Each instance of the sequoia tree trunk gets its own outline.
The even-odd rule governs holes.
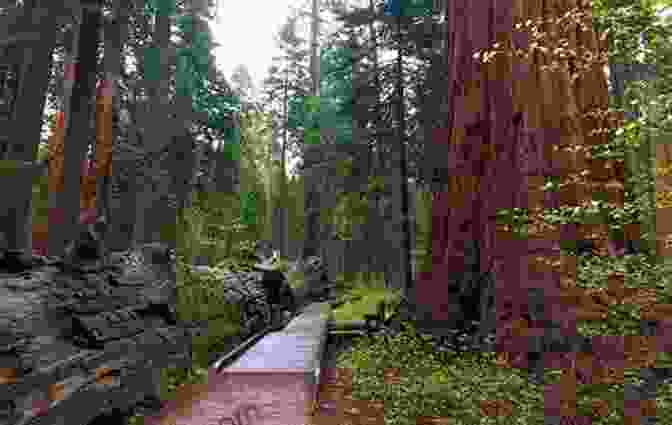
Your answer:
[[[115,113],[119,113],[120,100],[118,84],[122,73],[122,50],[126,43],[129,33],[129,18],[132,5],[131,0],[115,0],[113,7],[113,18],[105,27],[104,36],[105,40],[104,63],[106,78],[112,89],[112,109]],[[112,213],[112,200],[110,194],[110,188],[112,176],[112,164],[109,164],[103,176],[98,180],[98,214],[106,218],[109,230],[105,236],[105,245],[108,245],[110,235],[115,232],[122,232],[121,225],[123,220],[114,220],[121,217],[114,217]],[[110,136],[114,138],[119,136],[116,131],[117,127],[112,129]],[[111,154],[108,160],[112,161]]]
[[[483,49],[493,49],[494,43],[527,51],[531,44],[531,36],[514,30],[516,23],[546,18],[550,21],[539,30],[549,33],[544,43],[560,43],[559,35],[564,28],[556,19],[575,6],[590,11],[589,2],[568,0],[555,1],[551,9],[545,1],[486,1],[456,0],[447,2],[448,41],[447,86],[447,107],[434,129],[432,144],[449,153],[443,160],[446,188],[435,195],[432,210],[432,271],[418,280],[415,293],[419,303],[430,307],[435,327],[442,320],[448,320],[447,279],[465,271],[465,245],[476,241],[479,247],[479,272],[494,270],[497,274],[497,310],[506,302],[518,303],[519,298],[515,288],[536,286],[553,289],[559,278],[557,273],[531,274],[527,262],[530,255],[551,255],[557,251],[558,240],[504,239],[496,231],[494,215],[500,209],[527,208],[529,194],[523,183],[528,176],[558,175],[551,149],[555,146],[603,143],[605,135],[586,125],[585,114],[597,108],[606,108],[607,98],[606,79],[601,65],[595,62],[572,84],[566,71],[556,72],[543,69],[559,58],[552,57],[554,48],[535,50],[528,59],[502,54],[487,62],[478,60],[475,54]],[[572,30],[568,48],[575,51],[586,50],[596,53],[598,42],[589,24],[584,31]],[[584,64],[570,63],[577,69]]]

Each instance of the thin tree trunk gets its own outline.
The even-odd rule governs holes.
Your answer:
[[[215,174],[216,158],[215,160],[216,151],[213,145],[214,140],[209,137],[206,145],[207,167],[207,171],[205,179],[204,190],[205,193],[213,193],[216,189],[214,184],[215,180]]]
[[[146,112],[146,116],[151,118],[151,122],[145,126],[147,133],[143,141],[145,152],[156,152],[164,145],[171,136],[166,129],[165,121],[167,117],[167,101],[168,93],[166,85],[169,81],[169,69],[166,57],[170,41],[170,16],[156,14],[153,36],[153,48],[158,49],[161,63],[157,67],[159,75],[152,76],[146,80],[149,101],[145,104],[150,108]],[[139,178],[136,183],[136,212],[133,239],[134,244],[149,242],[151,238],[147,224],[147,213],[152,207],[156,199],[153,182],[147,181],[158,177],[159,171],[159,163],[158,158],[151,158],[149,169],[138,174]]]
[[[312,87],[311,94],[314,96],[319,96],[319,91],[320,81],[319,77],[320,73],[320,69],[318,53],[318,43],[319,21],[319,0],[312,0],[311,36],[311,67]]]
[[[404,292],[407,296],[413,287],[413,277],[411,267],[411,259],[412,237],[410,225],[411,225],[409,211],[408,169],[407,154],[405,131],[405,118],[402,58],[403,53],[400,47],[398,62],[398,70],[400,77],[398,83],[397,92],[399,105],[398,118],[399,122],[400,144],[399,148],[401,156],[400,160],[401,184],[401,210],[403,239],[402,252],[402,256],[404,279]],[[401,31],[399,34],[399,41],[401,44]]]
[[[45,95],[48,87],[53,52],[56,45],[57,17],[52,15],[55,11],[46,6],[47,1],[35,1],[30,8],[27,4],[23,18],[29,28],[42,34],[37,42],[26,42],[21,45],[23,56],[20,71],[19,84],[15,101],[12,122],[14,129],[10,134],[21,135],[10,139],[7,154],[8,159],[27,161],[35,161],[41,133],[43,113],[46,99]]]
[[[217,147],[215,159],[215,183],[216,191],[221,194],[230,194],[235,193],[235,182],[236,162],[237,161],[224,157],[224,143],[222,142]]]
[[[27,42],[21,45],[23,55],[19,73],[19,78],[13,113],[10,123],[12,128],[6,133],[9,137],[6,155],[6,159],[31,162],[36,160],[42,125],[42,121],[50,70],[52,65],[52,55],[56,44],[55,37],[57,26],[55,13],[57,9],[46,7],[47,1],[32,1],[25,4],[20,18],[26,27],[44,35],[37,41]],[[24,250],[26,252],[32,251],[32,193],[29,189],[27,193],[22,193],[15,202],[16,210],[9,210],[9,215],[6,219],[8,248]]]
[[[320,237],[320,201],[316,183],[317,173],[307,167],[304,180],[305,200],[305,239],[303,257],[319,255]],[[311,40],[311,80],[312,84],[311,93],[312,96],[319,96],[319,66],[317,52],[318,45],[319,17],[319,0],[313,0],[312,5]],[[320,146],[316,146],[306,145],[304,155],[308,155],[308,151],[319,150]]]
[[[276,248],[280,250],[282,257],[287,257],[288,253],[288,238],[287,205],[288,200],[285,169],[286,167],[286,149],[288,142],[288,86],[289,68],[285,69],[284,91],[283,114],[284,123],[283,128],[283,144],[281,148],[279,182],[277,182],[277,191],[275,195],[275,204],[273,216],[273,223],[272,225]]]
[[[372,145],[375,146],[375,152],[371,151],[371,161],[373,165],[371,168],[371,174],[376,177],[381,170],[380,153],[380,138],[378,132],[380,128],[379,121],[380,107],[381,80],[379,70],[378,47],[378,42],[374,19],[372,18],[369,23],[369,30],[371,39],[372,61],[375,95],[374,112],[373,141]],[[380,197],[378,193],[374,193],[369,196],[370,205],[369,208],[369,214],[367,219],[368,235],[369,235],[367,243],[369,255],[369,266],[373,272],[378,273],[383,272],[380,259],[380,254],[375,253],[381,251],[373,249],[376,243],[380,243],[383,237],[379,223],[380,216],[379,211],[379,205]],[[375,10],[375,4],[374,0],[369,0],[369,11],[373,17]]]
[[[106,79],[112,90],[112,110],[118,113],[120,104],[119,87],[122,71],[122,51],[129,35],[129,18],[132,5],[131,0],[115,0],[113,6],[113,13],[112,20],[105,26],[104,37],[105,41],[104,64]],[[107,166],[98,182],[98,198],[97,207],[99,216],[104,216],[108,224],[107,228],[111,230],[105,235],[105,245],[107,246],[110,234],[115,231],[120,231],[120,220],[114,221],[118,217],[113,217],[110,193],[112,166],[112,156],[110,153]],[[113,127],[110,136],[114,138],[119,136],[115,130],[119,127]]]
[[[369,163],[370,157],[370,146],[368,146],[367,139],[365,132],[365,120],[357,117],[366,116],[369,114],[360,114],[359,111],[362,108],[362,112],[368,112],[368,102],[364,108],[360,107],[355,107],[353,113],[353,130],[352,135],[353,139],[352,144],[358,146],[367,142],[366,151],[358,149],[356,155],[367,155],[367,159],[361,158],[354,158],[353,164],[360,162],[360,169],[358,174],[361,180],[354,185],[346,184],[344,190],[348,191],[351,190],[358,192],[364,191],[367,183],[366,171],[371,167],[361,167],[361,160]],[[356,223],[351,223],[352,229],[352,239],[351,243],[353,250],[346,250],[345,261],[345,267],[348,272],[353,271],[364,271],[370,269],[368,249],[365,249],[364,226],[358,222]],[[368,73],[360,71],[360,61],[353,61],[352,70],[353,93],[357,93],[368,86]],[[359,53],[367,47],[363,45],[358,46],[353,38],[351,42]]]
[[[407,295],[411,292],[413,279],[410,261],[410,251],[411,243],[410,239],[408,187],[405,135],[405,119],[404,94],[402,37],[401,28],[401,15],[397,19],[397,36],[398,48],[396,66],[397,77],[396,90],[396,123],[397,135],[395,162],[395,171],[398,175],[398,188],[393,191],[393,198],[397,199],[395,210],[398,210],[401,226],[397,227],[398,235],[398,273],[394,276],[399,278],[399,288]]]

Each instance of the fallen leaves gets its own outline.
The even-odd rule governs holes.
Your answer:
[[[400,369],[398,368],[389,368],[384,371],[383,378],[385,384],[389,385],[398,384],[400,381]]]
[[[490,417],[505,417],[510,416],[513,412],[513,404],[508,400],[499,399],[501,400],[483,400],[479,402],[479,405],[482,415]]]
[[[598,418],[605,417],[609,414],[610,408],[609,403],[604,400],[593,400],[591,403],[591,412],[593,417]]]
[[[11,384],[16,382],[17,373],[15,368],[0,368],[0,385],[2,385]]]
[[[425,416],[421,416],[416,419],[416,425],[451,425],[451,421],[449,418],[441,417]]]
[[[375,400],[358,400],[351,396],[352,390],[352,371],[344,368],[337,368],[327,372],[327,383],[320,385],[318,400],[318,408],[311,417],[311,425],[330,425],[359,424],[382,425],[384,421],[384,406],[382,402]],[[398,374],[398,369],[394,372]]]

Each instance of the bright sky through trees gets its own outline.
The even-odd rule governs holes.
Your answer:
[[[247,65],[255,84],[259,89],[271,62],[272,57],[280,53],[273,38],[292,11],[291,6],[299,7],[306,0],[221,0],[219,6],[219,19],[212,22],[212,26],[215,40],[222,45],[215,50],[218,65],[228,79],[236,66],[240,64]]]

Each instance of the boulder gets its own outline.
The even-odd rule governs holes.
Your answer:
[[[0,402],[3,406],[1,423],[32,423],[30,418],[40,416],[41,423],[65,423],[75,425],[86,425],[109,412],[129,412],[142,402],[158,398],[157,372],[163,367],[185,367],[191,364],[191,334],[178,321],[175,313],[177,288],[174,270],[174,255],[167,246],[160,244],[147,244],[113,256],[107,265],[89,258],[74,258],[70,261],[29,256],[19,252],[0,251],[0,357],[0,369],[4,385],[0,389]]]

